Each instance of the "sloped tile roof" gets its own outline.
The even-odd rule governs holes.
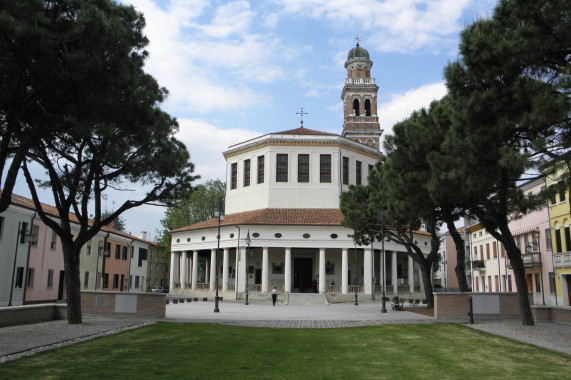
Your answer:
[[[317,135],[334,136],[338,136],[337,134],[319,131],[314,130],[302,127],[299,128],[293,129],[280,132],[270,133],[272,134],[276,134],[297,135]]]

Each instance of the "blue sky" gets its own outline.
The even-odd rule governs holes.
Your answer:
[[[300,107],[309,114],[304,117],[304,127],[340,134],[342,130],[342,109],[340,95],[347,74],[343,65],[358,33],[362,38],[361,46],[368,50],[374,63],[371,73],[379,87],[379,113],[381,128],[390,133],[393,124],[409,116],[412,111],[428,105],[432,100],[441,98],[446,92],[442,76],[444,65],[457,58],[459,35],[465,24],[479,17],[491,15],[497,1],[481,0],[386,0],[382,1],[314,0],[222,1],[192,0],[123,0],[144,14],[147,22],[145,32],[150,41],[148,48],[150,55],[145,69],[171,92],[162,108],[179,119],[180,129],[177,137],[187,145],[202,181],[217,178],[225,181],[225,163],[221,152],[235,143],[267,133],[298,128]],[[124,214],[129,231],[136,235],[148,230],[153,238],[165,210],[158,207],[144,206]],[[109,194],[107,208],[117,206],[136,192]],[[29,194],[21,177],[14,192],[25,196]],[[40,196],[43,203],[54,204],[53,200],[47,191]]]

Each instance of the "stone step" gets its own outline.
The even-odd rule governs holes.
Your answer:
[[[325,295],[317,293],[289,293],[289,305],[305,306],[308,305],[328,305],[329,303]]]

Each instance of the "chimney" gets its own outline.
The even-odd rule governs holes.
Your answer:
[[[147,231],[142,231],[139,237],[140,238],[144,240],[147,240]]]

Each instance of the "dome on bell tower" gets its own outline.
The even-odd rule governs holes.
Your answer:
[[[347,60],[350,60],[354,58],[364,58],[368,60],[370,60],[369,53],[367,50],[359,46],[358,42],[356,46],[356,47],[351,49],[348,54]]]

